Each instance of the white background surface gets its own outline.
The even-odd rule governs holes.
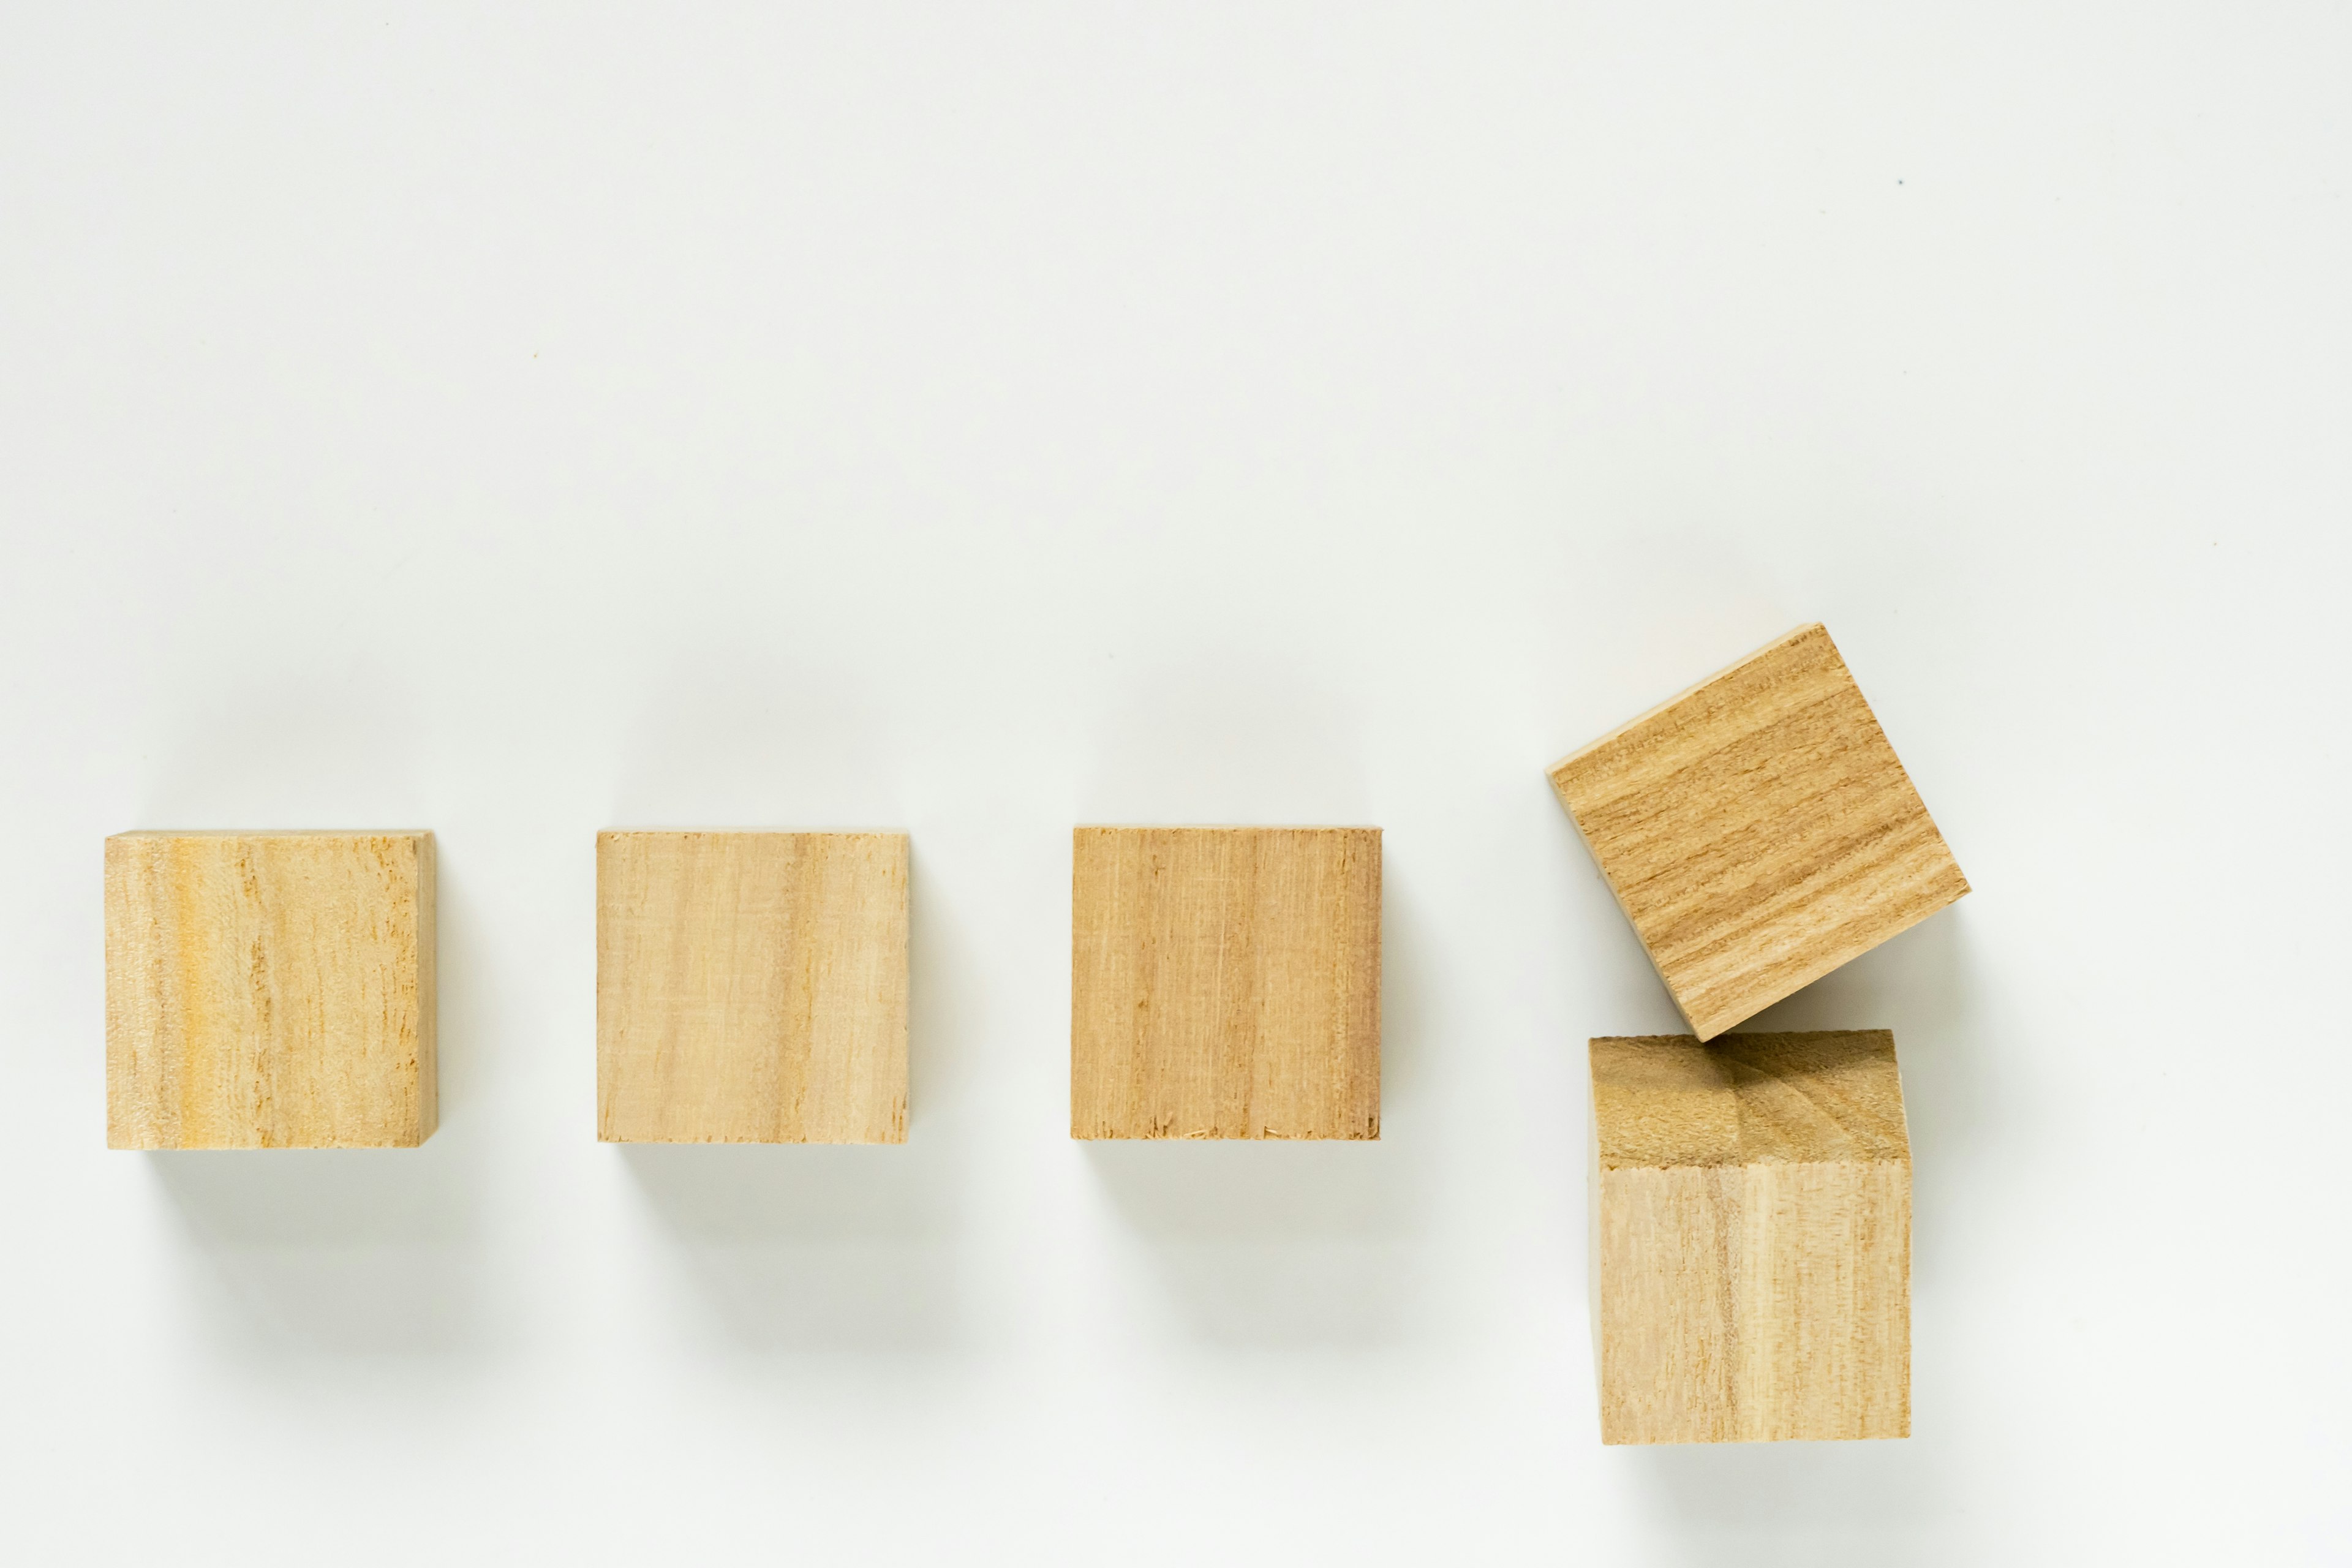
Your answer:
[[[757,6],[730,20],[615,8],[11,8],[0,34],[0,1529],[15,1561],[2084,1563],[2347,1560],[2346,1141],[2343,533],[2352,496],[2352,21],[2340,7],[1397,8]],[[1907,1443],[1634,1451],[1598,1444],[1584,1293],[1585,1037],[1675,1027],[1675,1014],[1544,784],[1556,756],[1800,621],[1829,623],[1978,891],[1759,1021],[1897,1031],[1916,1159],[1915,1430]],[[428,826],[440,835],[444,1127],[420,1152],[147,1156],[103,1149],[100,838],[170,826]],[[915,845],[912,1140],[902,1149],[615,1150],[593,1138],[593,832],[607,825],[903,826]],[[1066,1136],[1068,827],[1100,821],[1374,822],[1387,829],[1385,1140],[1374,1146],[1081,1147]]]

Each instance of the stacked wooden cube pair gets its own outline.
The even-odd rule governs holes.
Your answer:
[[[1910,1148],[1892,1033],[1885,1031],[1727,1034],[1727,1030],[1966,894],[1969,886],[1824,628],[1800,629],[1557,763],[1551,782],[1693,1033],[1591,1041],[1594,1299],[1603,1441],[1617,1443],[1895,1437],[1909,1434]]]

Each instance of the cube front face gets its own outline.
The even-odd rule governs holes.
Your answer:
[[[600,1138],[612,1142],[903,1142],[907,1131],[908,840],[902,833],[606,832],[598,837],[598,1079]]]
[[[1966,894],[1968,884],[1822,626],[1808,626],[1555,765],[1551,782],[1685,1018],[1702,1040],[1710,1038]]]
[[[226,1149],[417,1146],[436,1126],[434,860],[430,833],[141,833],[114,836],[105,844],[109,1146],[137,1149]]]
[[[1078,827],[1073,844],[1072,1134],[1078,1139],[1374,1139],[1379,1136],[1381,836],[1378,828]]]
[[[1898,1437],[1909,1435],[1909,1160],[1892,1037],[1879,1031],[1730,1037],[1714,1050],[1685,1036],[1592,1041],[1596,1157],[1596,1287],[1603,1442],[1627,1444]]]

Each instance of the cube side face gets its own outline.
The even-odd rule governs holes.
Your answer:
[[[1969,886],[1824,629],[1807,626],[1555,766],[1553,785],[1675,1000],[1701,1040],[1710,1038],[1966,894]]]
[[[1737,1300],[1731,1252],[1736,1236],[1737,1167],[1602,1168],[1598,1220],[1601,1428],[1606,1445],[1731,1441],[1737,1432]]]
[[[905,1141],[908,1090],[908,837],[900,834],[629,831],[598,837],[598,1075],[600,1138],[612,1142],[898,1142]]]
[[[106,848],[109,1145],[125,1149],[212,1149],[417,1146],[437,1121],[432,841],[429,834],[142,834],[109,838]]]
[[[1909,1169],[1904,1163],[1865,1163],[1622,1168],[1601,1172],[1598,1250],[1603,1442],[1613,1444],[1694,1443],[1903,1437],[1909,1434]]]
[[[1378,828],[1078,828],[1073,839],[1072,1131],[1074,1138],[1241,1138],[1371,1139],[1379,1137],[1381,837]]]
[[[1743,1167],[1736,1311],[1742,1329],[1736,1405],[1741,1441],[1893,1438],[1909,1436],[1909,1166],[1895,1163],[1756,1164]]]

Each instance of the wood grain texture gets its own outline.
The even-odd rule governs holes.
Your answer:
[[[601,833],[598,841],[598,1074],[600,1137],[606,1142],[896,1143],[905,1142],[908,1101],[908,836],[893,833],[643,831]]]
[[[126,833],[105,842],[109,1146],[133,1149],[410,1147],[422,1143],[436,1128],[435,869],[430,833]]]
[[[1804,626],[1555,764],[1549,779],[1684,1016],[1701,1040],[1709,1039],[1967,894],[1969,885],[1822,626]]]
[[[1625,1444],[1896,1437],[1909,1435],[1909,1152],[1894,1041],[1886,1031],[1728,1035],[1709,1047],[1690,1036],[1594,1039],[1591,1044],[1595,1163],[1595,1283],[1603,1442]]]
[[[1080,1139],[1374,1139],[1379,1137],[1381,838],[1379,828],[1083,827],[1074,834],[1071,1131]]]

